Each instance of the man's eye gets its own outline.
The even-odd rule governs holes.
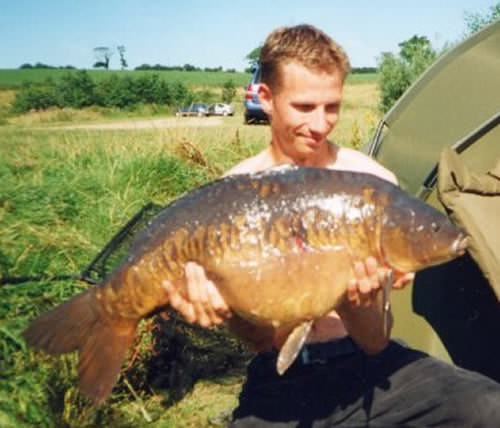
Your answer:
[[[327,113],[337,113],[339,110],[340,105],[338,104],[328,104],[326,108]]]
[[[309,112],[313,110],[314,108],[315,107],[311,104],[294,104],[294,108],[301,112]]]

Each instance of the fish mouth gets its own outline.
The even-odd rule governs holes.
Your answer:
[[[469,241],[469,237],[463,234],[462,234],[453,242],[452,247],[452,251],[456,254],[460,255],[460,256],[464,254],[467,248]]]

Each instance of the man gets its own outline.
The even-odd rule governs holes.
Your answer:
[[[464,371],[390,341],[387,333],[390,329],[385,328],[381,285],[385,279],[383,270],[373,258],[354,263],[355,278],[349,284],[346,303],[314,324],[306,345],[297,360],[283,376],[276,375],[276,351],[261,353],[250,364],[246,383],[241,394],[239,407],[234,411],[234,426],[331,426],[337,424],[348,426],[400,426],[404,425],[495,426],[500,422],[500,385],[484,377]],[[261,51],[262,82],[259,91],[262,107],[270,119],[271,143],[265,150],[235,166],[227,174],[251,173],[285,163],[307,166],[368,172],[396,183],[396,178],[392,173],[362,153],[338,146],[326,139],[338,121],[344,81],[349,69],[348,59],[341,48],[323,32],[311,26],[301,25],[295,27],[278,29],[269,35]],[[206,326],[217,324],[230,316],[228,308],[212,283],[207,279],[201,265],[187,264],[188,300],[184,299],[170,286],[166,286],[172,305],[190,321]],[[413,274],[395,274],[394,288],[400,288],[412,280]]]

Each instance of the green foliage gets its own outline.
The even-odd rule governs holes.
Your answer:
[[[262,47],[262,45],[253,49],[250,53],[246,55],[245,59],[249,62],[249,67],[245,70],[248,72],[252,72],[257,66],[260,58],[260,54]]]
[[[231,79],[230,79],[225,82],[224,83],[222,93],[222,101],[229,104],[232,102],[236,95],[236,88],[233,80]]]
[[[197,71],[184,72],[181,67],[175,67],[167,68],[160,65],[157,69],[153,66],[142,70],[116,70],[112,71],[100,70],[88,70],[87,72],[93,81],[97,83],[102,80],[108,79],[111,73],[116,74],[120,77],[125,76],[129,76],[135,79],[141,76],[154,74],[158,74],[162,80],[171,85],[176,82],[180,82],[190,89],[201,87],[221,87],[228,78],[228,71],[213,72]],[[26,67],[27,68],[19,69],[0,69],[0,89],[19,89],[23,86],[23,82],[28,81],[37,86],[44,86],[45,80],[49,77],[56,81],[69,72],[76,73],[76,70],[65,70],[61,68],[35,68],[34,66]],[[231,73],[231,77],[235,82],[237,87],[242,87],[247,84],[250,78],[250,74],[243,72]]]
[[[134,80],[134,91],[138,99],[143,103],[171,105],[173,100],[171,87],[157,74],[151,74],[149,75],[142,76]]]
[[[17,93],[13,103],[14,112],[25,112],[29,110],[41,110],[51,107],[65,107],[80,108],[93,105],[106,107],[131,108],[139,103],[165,105],[175,105],[192,98],[189,90],[181,83],[168,84],[156,74],[141,75],[134,79],[129,75],[119,75],[114,73],[96,83],[90,77],[87,71],[79,71],[75,73],[68,73],[58,80],[48,80],[43,87],[27,85]]]
[[[500,2],[498,2],[494,5],[490,6],[488,13],[483,14],[476,12],[465,12],[466,34],[467,36],[472,34],[480,30],[484,27],[492,23],[500,18]]]
[[[138,89],[143,90],[142,94],[144,95],[144,89],[141,84],[139,88],[135,87],[134,82],[129,76],[119,77],[113,73],[109,79],[99,82],[96,89],[97,95],[97,101],[98,105],[106,107],[115,107],[122,108],[131,107],[137,104],[140,99],[136,91]]]
[[[196,94],[193,99],[193,100],[204,103],[209,104],[213,103],[215,102],[217,97],[215,93],[209,89],[203,89],[200,91],[196,92]]]
[[[380,109],[384,112],[388,111],[392,106],[406,90],[436,58],[436,53],[427,37],[414,35],[411,39],[399,43],[400,50],[398,55],[386,52],[382,54],[378,60],[379,87],[381,95]]]
[[[95,85],[91,78],[85,70],[80,70],[75,73],[67,73],[55,84],[54,91],[57,95],[57,107],[67,107],[80,108],[89,106],[95,104],[95,95],[94,91]]]
[[[53,86],[43,87],[35,86],[31,84],[26,84],[16,95],[12,105],[12,111],[15,113],[23,113],[32,109],[37,110],[42,110],[57,105],[58,103],[57,97]]]
[[[172,100],[174,105],[179,105],[184,102],[189,103],[193,102],[194,97],[193,92],[188,89],[185,85],[179,82],[176,82],[171,85]]]

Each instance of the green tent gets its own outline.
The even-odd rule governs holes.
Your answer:
[[[403,189],[447,213],[457,223],[466,229],[471,238],[471,246],[467,255],[452,262],[419,273],[413,285],[404,291],[392,293],[395,321],[394,336],[401,338],[413,346],[446,360],[451,360],[458,365],[485,373],[500,382],[500,343],[498,332],[500,325],[500,115],[500,20],[464,41],[439,59],[410,87],[381,121],[367,152],[397,175]]]

